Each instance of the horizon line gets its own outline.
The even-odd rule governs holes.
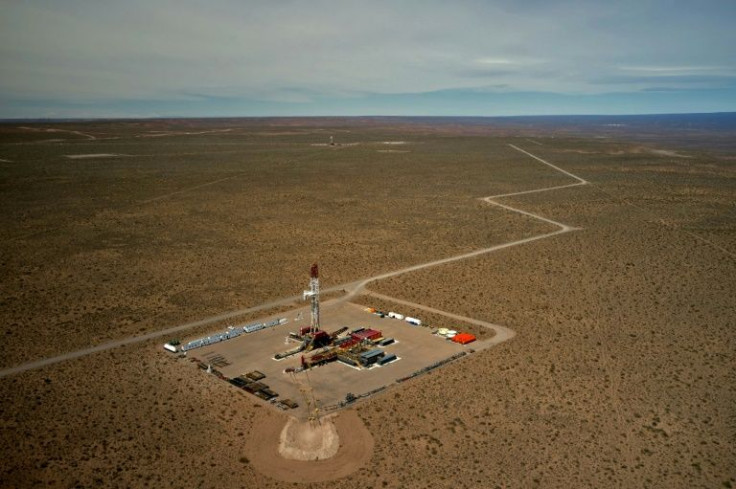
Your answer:
[[[650,112],[621,114],[599,113],[594,114],[584,113],[536,114],[501,115],[382,115],[378,114],[366,115],[242,115],[194,115],[190,116],[182,115],[164,115],[152,117],[104,117],[32,117],[0,118],[0,123],[24,121],[92,121],[115,120],[123,121],[128,120],[203,119],[314,119],[327,118],[350,119],[367,118],[440,119],[499,119],[532,118],[579,117],[637,117],[670,116],[718,115],[736,114],[736,111],[717,111],[713,112]]]

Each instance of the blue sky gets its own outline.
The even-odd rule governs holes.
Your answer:
[[[736,111],[736,0],[624,0],[617,1],[469,0],[343,1],[129,0],[39,0],[21,1],[0,0],[0,118],[345,115],[461,115],[484,116],[569,114],[620,114]]]

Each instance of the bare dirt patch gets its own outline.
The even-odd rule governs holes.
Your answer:
[[[284,416],[269,412],[257,423],[249,435],[247,454],[251,464],[258,471],[274,479],[289,482],[319,482],[343,478],[353,473],[368,463],[373,453],[373,438],[363,422],[353,409],[341,412],[332,419],[323,421],[327,423],[333,423],[339,442],[338,450],[330,458],[311,461],[288,459],[281,454],[282,434],[290,425],[299,426],[296,422],[286,420]]]
[[[692,156],[686,155],[681,153],[677,151],[658,149],[648,149],[649,152],[656,155],[667,156],[679,158],[692,158]]]
[[[359,397],[371,395],[382,389],[398,389],[397,379],[406,377],[432,364],[465,352],[467,348],[432,334],[429,325],[436,327],[447,326],[466,331],[470,328],[461,328],[461,323],[419,310],[413,315],[423,321],[423,326],[411,326],[405,321],[371,314],[362,307],[348,302],[324,302],[321,312],[321,325],[325,331],[333,332],[344,326],[353,329],[360,327],[381,330],[385,338],[393,338],[396,342],[382,348],[386,354],[394,354],[400,359],[383,366],[374,366],[369,369],[357,369],[338,362],[334,362],[292,375],[285,373],[287,369],[299,369],[301,362],[301,353],[276,361],[273,357],[275,353],[292,349],[300,343],[288,342],[288,334],[309,325],[309,312],[307,308],[288,311],[280,317],[289,318],[287,323],[186,352],[189,358],[208,363],[208,358],[221,358],[226,363],[216,368],[226,377],[234,378],[254,370],[262,372],[265,376],[263,382],[283,399],[293,399],[301,405],[289,411],[291,415],[306,421],[311,414],[301,392],[302,387],[308,387],[323,413],[336,411],[349,393]],[[415,312],[403,305],[394,311],[400,311],[408,315]],[[257,322],[267,322],[279,317],[259,318]],[[487,332],[481,339],[492,336],[492,332]],[[270,404],[262,402],[268,408],[275,408]]]
[[[100,153],[94,153],[92,154],[83,154],[63,155],[69,159],[88,159],[109,158],[113,158],[122,156],[126,156],[120,154]]]
[[[318,420],[308,421],[300,421],[295,418],[290,418],[280,434],[279,452],[283,458],[292,460],[313,461],[329,459],[337,453],[340,445],[340,439],[331,417],[324,417]]]

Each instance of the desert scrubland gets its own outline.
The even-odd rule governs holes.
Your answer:
[[[562,222],[580,230],[372,283],[369,288],[383,294],[513,328],[514,339],[457,361],[357,405],[356,413],[373,435],[372,456],[345,478],[311,483],[307,487],[730,487],[736,484],[736,367],[733,305],[736,301],[736,174],[731,156],[669,145],[667,140],[628,143],[624,137],[594,138],[527,129],[405,122],[317,120],[238,120],[7,124],[0,127],[0,247],[2,259],[0,318],[3,330],[3,368],[297,294],[305,287],[309,264],[318,260],[325,288],[405,267],[553,231],[556,226],[484,203],[480,197],[569,184],[571,179],[508,146],[514,144],[589,181],[589,185],[502,198],[499,202]],[[163,354],[159,341],[150,341],[0,378],[2,463],[0,483],[2,487],[295,487],[264,472],[252,460],[258,427],[283,425],[287,417],[184,361]]]

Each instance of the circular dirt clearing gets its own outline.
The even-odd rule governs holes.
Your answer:
[[[257,421],[249,436],[247,455],[253,467],[262,474],[278,480],[289,482],[317,482],[337,479],[348,476],[366,464],[372,456],[374,443],[373,437],[355,411],[346,410],[328,418],[323,418],[320,425],[313,426],[290,418],[286,422],[283,416],[269,412],[263,412],[263,418]]]
[[[299,421],[294,418],[289,419],[283,429],[280,436],[279,453],[285,458],[293,460],[311,461],[324,460],[332,457],[338,452],[340,439],[331,417],[323,419],[319,422]]]

